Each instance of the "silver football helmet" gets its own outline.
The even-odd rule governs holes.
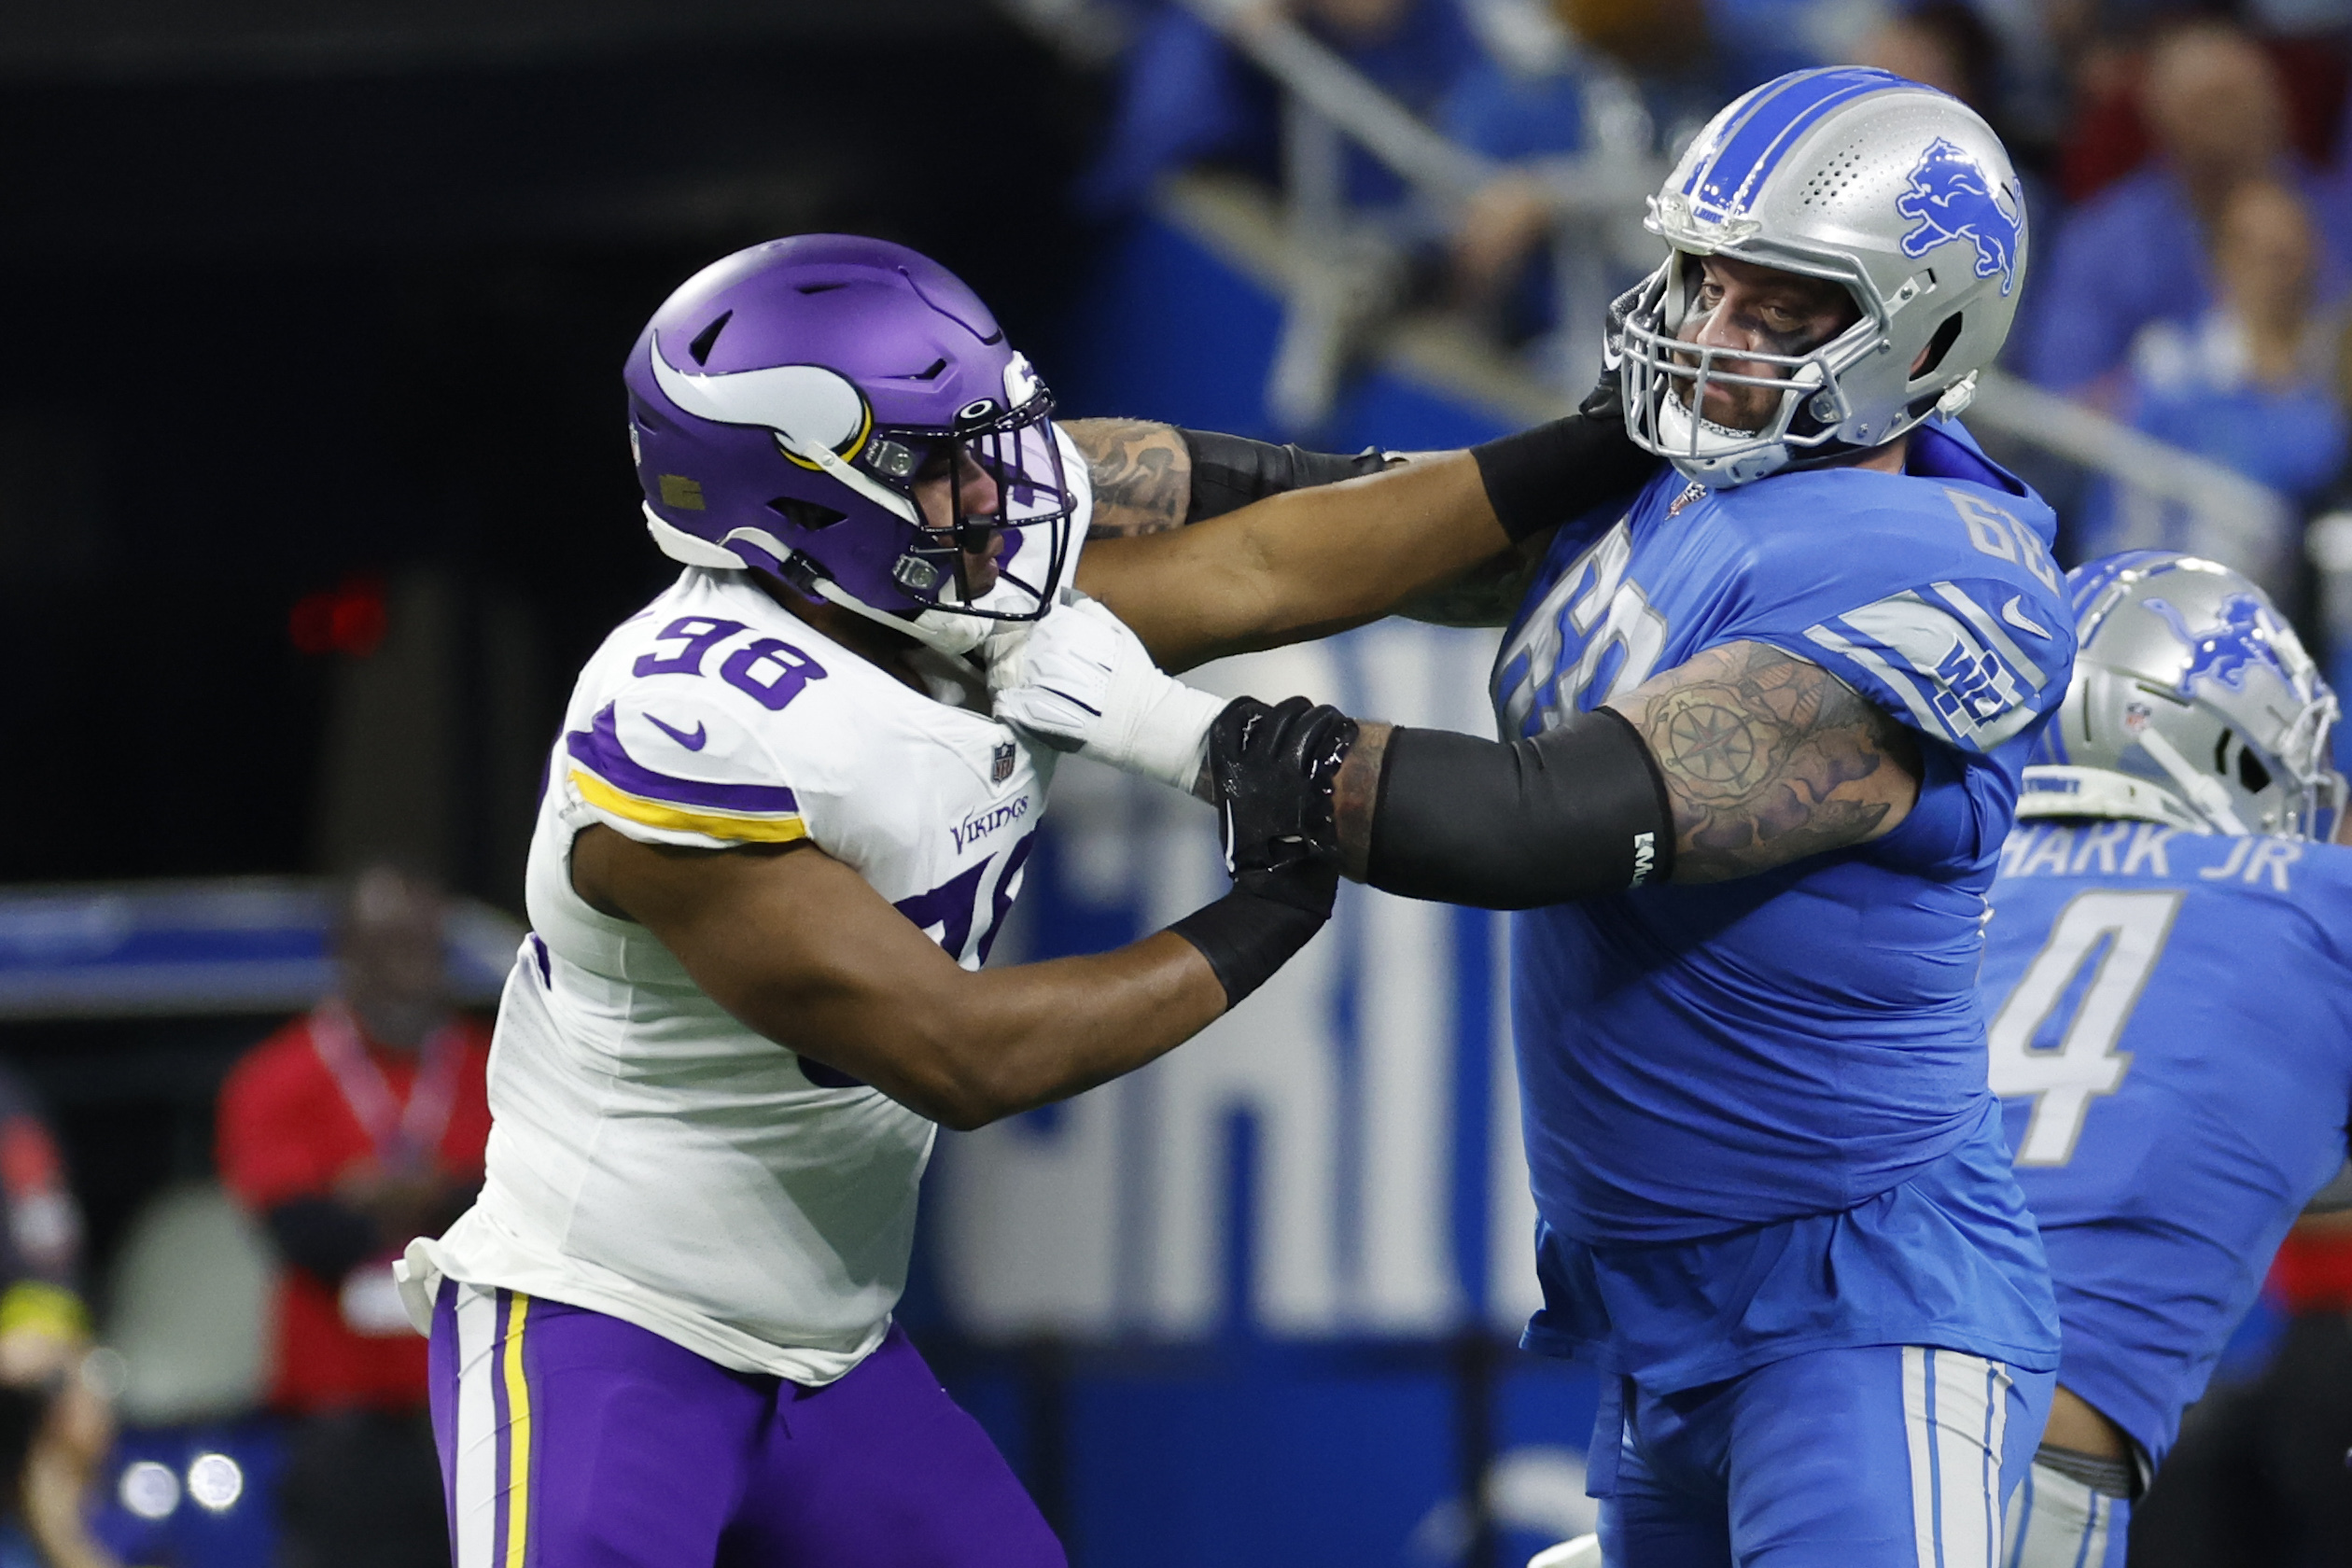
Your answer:
[[[2342,779],[2330,767],[2328,745],[2338,702],[2292,629],[2253,581],[2223,566],[2172,552],[2138,551],[2090,562],[2068,575],[2079,647],[2069,688],[2024,770],[2019,818],[2070,816],[2148,819],[2204,833],[2324,837],[2341,804]]]
[[[1642,287],[1617,344],[1628,427],[1636,443],[1671,460],[1686,476],[1715,487],[1739,485],[1788,467],[1822,463],[1891,441],[1938,410],[1956,414],[1973,394],[1977,371],[1993,361],[2009,329],[2025,275],[2028,243],[2020,184],[2000,140],[1978,115],[1953,97],[1881,70],[1841,67],[1790,73],[1751,91],[1722,111],[1693,142],[1649,206],[1645,226],[1669,243],[1668,259]],[[1859,319],[1828,342],[1799,355],[1703,348],[1680,341],[1700,280],[1700,259],[1712,255],[1834,281],[1853,294]],[[1731,428],[1700,416],[1708,383],[1784,389],[1776,413],[1756,431]]]

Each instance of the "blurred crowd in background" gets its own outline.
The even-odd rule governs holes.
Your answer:
[[[283,1564],[285,1568],[427,1568],[450,1561],[436,1452],[427,1408],[427,1342],[410,1326],[391,1268],[409,1238],[444,1230],[479,1191],[488,1134],[488,1020],[456,1007],[449,978],[448,896],[427,873],[377,862],[343,882],[329,936],[336,982],[329,996],[240,1053],[218,1092],[214,1161],[220,1182],[168,1192],[150,1206],[113,1269],[110,1323],[132,1354],[94,1341],[79,1208],[37,1099],[12,1072],[0,1075],[0,1472],[17,1478],[0,1496],[0,1568],[114,1568],[122,1563]],[[171,1459],[117,1451],[116,1402],[136,1373],[187,1416]]]
[[[1551,277],[1561,173],[1594,156],[1670,162],[1728,99],[1785,71],[1848,63],[1882,67],[1942,89],[1980,110],[2003,136],[2023,174],[2034,247],[2030,282],[2004,364],[2034,382],[2280,491],[2307,518],[2345,501],[2352,355],[2344,305],[2352,279],[2351,7],[2333,0],[2248,0],[2236,6],[2156,0],[1290,0],[1293,19],[1401,104],[1503,172],[1440,210],[1359,150],[1351,156],[1350,202],[1392,225],[1416,258],[1401,305],[1449,309],[1540,371],[1556,362],[1555,337],[1596,326],[1561,320]],[[1276,89],[1197,7],[1168,4],[1132,12],[1119,96],[1098,157],[1078,186],[1083,209],[1105,219],[1141,205],[1168,173],[1206,165],[1280,181],[1282,146]],[[2093,481],[2090,494],[2059,497],[2070,559],[2136,546],[2200,547],[2165,511]],[[1611,259],[1612,284],[1627,286],[1652,263],[1637,240]],[[2268,558],[2233,561],[2292,593]]]

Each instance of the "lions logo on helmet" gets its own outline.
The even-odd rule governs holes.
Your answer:
[[[2329,763],[2328,742],[2337,701],[2292,630],[2251,581],[2218,564],[2168,552],[2141,551],[2088,563],[2068,575],[2080,647],[2072,681],[2024,770],[2019,817],[2079,816],[2151,819],[2201,833],[2325,836],[2343,786]]]
[[[1791,73],[1753,91],[1725,109],[1692,144],[1651,203],[1645,225],[1670,246],[1664,264],[1631,296],[1617,344],[1628,430],[1632,440],[1707,487],[1736,486],[1789,468],[1837,462],[1896,439],[1937,413],[1957,413],[2006,339],[2027,268],[2029,243],[2015,175],[1999,139],[1976,113],[1950,96],[1882,70],[1837,67]],[[1690,342],[1704,260],[1715,256],[1837,284],[1853,299],[1854,322],[1827,341],[1787,354]],[[1730,428],[1699,413],[1715,385],[1776,390],[1775,411],[1755,428]],[[1931,251],[1966,242],[1972,251],[1967,266],[1923,264]]]
[[[2234,693],[2243,693],[2248,669],[2257,664],[2268,666],[2282,683],[2291,688],[2295,680],[2271,644],[2261,603],[2251,595],[2233,595],[2221,603],[2219,622],[2201,630],[2192,630],[2179,609],[2164,598],[2150,597],[2143,601],[2143,608],[2162,618],[2192,654],[2177,689],[2179,696],[2191,696],[2196,679],[2210,679]]]
[[[1902,254],[1918,259],[1939,245],[1961,240],[1972,241],[1977,254],[1975,274],[1981,279],[2000,275],[2002,295],[2009,295],[2014,285],[2015,253],[2023,226],[2014,194],[2006,189],[1995,190],[1978,162],[1953,142],[1939,137],[1932,143],[1910,174],[1910,189],[1895,203],[1897,213],[1920,225],[1901,238]]]

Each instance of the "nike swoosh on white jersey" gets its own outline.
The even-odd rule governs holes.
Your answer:
[[[649,712],[645,714],[646,719],[682,747],[690,750],[701,750],[707,742],[706,724],[698,721],[691,734],[674,727]]]

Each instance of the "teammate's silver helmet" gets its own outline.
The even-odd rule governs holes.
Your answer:
[[[2329,734],[2338,711],[2336,699],[2293,631],[2256,583],[2225,567],[2172,552],[2138,551],[2090,562],[2068,575],[2079,647],[2068,690],[2024,770],[2018,817],[2081,816],[2154,820],[2203,833],[2323,837],[2340,803],[2341,779],[2328,764]]]
[[[2020,185],[2002,143],[1980,117],[1954,98],[1881,70],[1841,67],[1791,73],[1751,91],[1722,111],[1694,141],[1650,205],[1645,226],[1668,241],[1669,258],[1640,289],[1618,344],[1628,427],[1635,441],[1709,486],[1738,485],[1790,466],[1823,461],[1891,441],[1939,409],[1957,413],[2007,337],[2024,279],[2028,246]],[[1860,318],[1830,342],[1798,356],[1700,348],[1678,341],[1700,277],[1699,259],[1714,254],[1837,282],[1855,297]],[[1729,428],[1699,416],[1708,382],[1785,389],[1775,415],[1757,432]]]

